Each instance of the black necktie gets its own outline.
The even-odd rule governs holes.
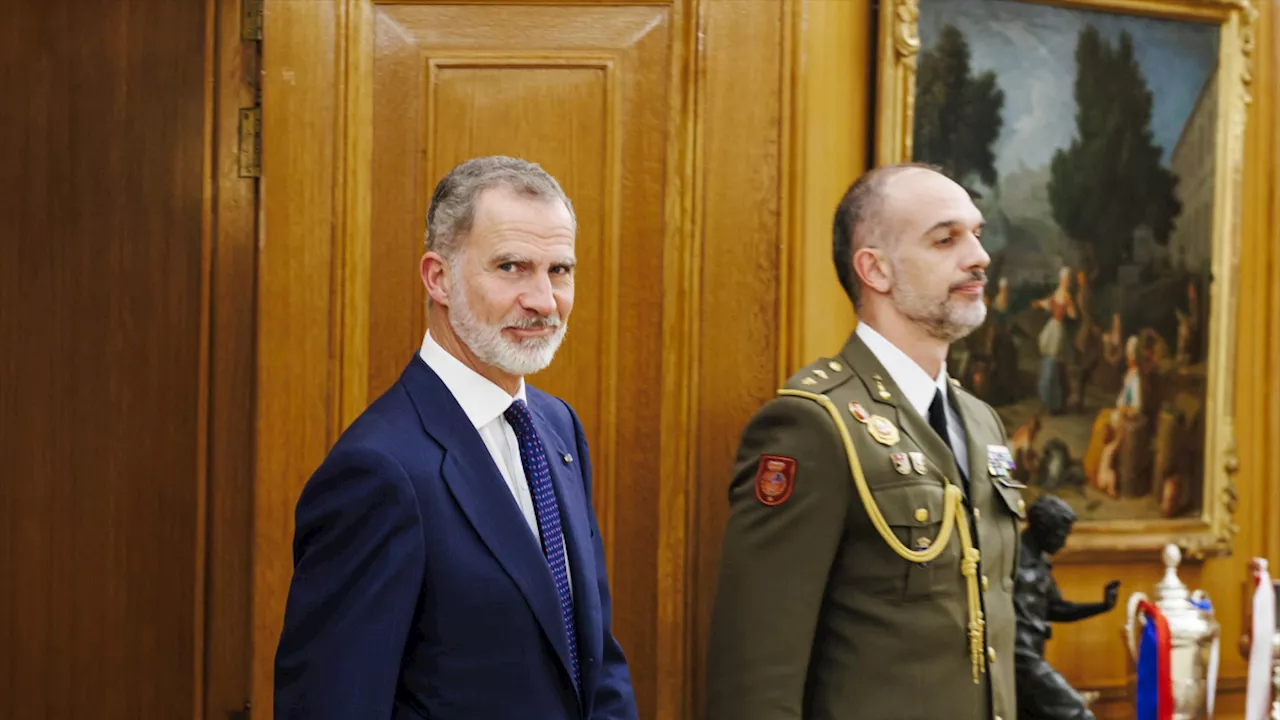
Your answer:
[[[935,396],[928,410],[928,420],[931,427],[940,437],[952,453],[955,464],[967,492],[967,475],[960,466],[951,443],[948,427],[944,397],[940,389],[935,392]]]

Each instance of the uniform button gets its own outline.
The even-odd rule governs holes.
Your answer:
[[[923,508],[919,508],[915,510],[914,516],[916,521],[922,523],[927,522],[929,515],[927,509]]]
[[[916,547],[922,550],[929,548],[931,544],[931,539],[927,537],[920,537],[916,542]]]
[[[973,512],[974,512],[974,519],[977,523],[981,521],[981,514],[980,509],[975,508]]]
[[[996,653],[992,647],[988,647],[987,652],[989,664],[995,664],[997,659]]]
[[[982,578],[982,587],[984,592],[989,591],[989,580],[987,576],[983,575]]]

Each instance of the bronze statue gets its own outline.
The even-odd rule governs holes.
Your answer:
[[[1114,580],[1105,586],[1103,601],[1095,603],[1075,603],[1062,598],[1053,576],[1049,558],[1063,547],[1077,517],[1066,502],[1055,496],[1044,493],[1028,509],[1028,527],[1023,533],[1014,593],[1014,601],[1017,623],[1015,659],[1018,713],[1019,720],[1096,720],[1084,699],[1043,657],[1045,644],[1052,634],[1050,623],[1079,621],[1110,610],[1117,604],[1120,582]]]

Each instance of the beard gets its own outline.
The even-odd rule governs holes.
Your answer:
[[[982,325],[986,316],[986,306],[980,297],[971,300],[952,297],[952,293],[957,286],[971,281],[985,281],[985,273],[980,270],[973,271],[970,277],[961,282],[947,287],[944,293],[937,295],[924,292],[911,283],[895,262],[894,267],[895,282],[891,294],[894,304],[903,315],[921,327],[934,338],[951,343],[963,338]]]
[[[480,361],[510,375],[523,376],[532,374],[546,368],[551,362],[567,331],[567,325],[556,312],[549,316],[517,316],[495,324],[486,323],[475,314],[466,298],[466,289],[463,283],[457,282],[448,314],[449,323],[456,335],[476,356]],[[511,340],[503,334],[504,328],[532,329],[537,328],[554,328],[549,336]]]

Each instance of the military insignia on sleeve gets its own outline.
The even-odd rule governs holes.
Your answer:
[[[923,475],[927,473],[927,466],[925,456],[922,452],[911,452],[909,454],[912,466],[917,474]]]
[[[898,429],[886,418],[882,416],[876,415],[870,417],[866,424],[869,432],[876,441],[887,446],[891,446],[899,442],[900,437]]]
[[[854,418],[860,422],[865,423],[867,422],[870,416],[864,407],[860,403],[853,401],[848,404],[849,411]]]
[[[911,465],[908,460],[907,454],[902,452],[894,452],[891,456],[895,470],[900,474],[905,475],[910,473],[911,469]]]
[[[770,507],[779,505],[787,500],[793,491],[796,465],[796,461],[792,458],[773,455],[762,455],[759,461],[755,484],[756,496],[761,503]]]

